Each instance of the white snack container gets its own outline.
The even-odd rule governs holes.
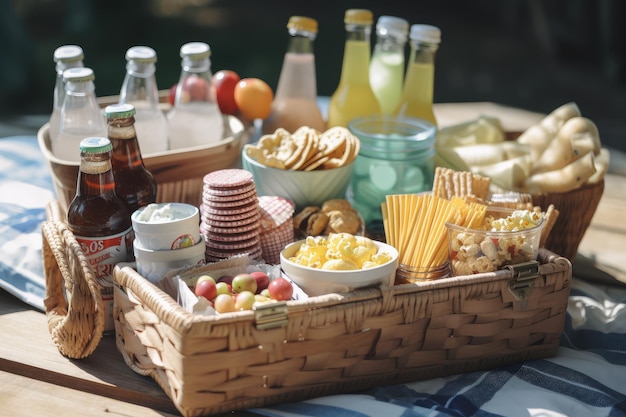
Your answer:
[[[199,242],[195,245],[175,250],[155,250],[145,249],[136,239],[134,242],[134,252],[137,272],[152,282],[157,282],[170,270],[201,264],[205,264],[205,254],[206,246],[204,241],[201,237]]]
[[[198,207],[188,204],[171,202],[173,203],[156,203],[150,204],[135,211],[131,216],[132,224],[135,235],[135,241],[142,249],[159,251],[170,250],[178,250],[195,245],[201,241],[199,226],[200,220]]]

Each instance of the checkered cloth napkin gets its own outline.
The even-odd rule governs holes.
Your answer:
[[[261,214],[260,225],[261,223],[261,232],[260,237],[264,261],[269,264],[276,265],[280,264],[280,253],[285,246],[294,241],[294,235],[292,219],[295,207],[293,202],[284,198],[273,196],[258,196],[259,207]]]

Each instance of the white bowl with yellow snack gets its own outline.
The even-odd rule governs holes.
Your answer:
[[[284,273],[304,290],[310,296],[345,292],[364,287],[383,284],[389,286],[394,284],[396,269],[398,265],[398,252],[393,246],[361,236],[356,236],[346,233],[338,233],[325,236],[311,236],[288,245],[281,253],[281,267]]]
[[[354,161],[360,148],[360,141],[346,129],[338,127],[322,132],[306,127],[302,127],[292,134],[284,129],[278,129],[272,134],[263,135],[257,143],[245,145],[242,151],[242,168],[252,172],[258,195],[274,195],[294,201],[297,210],[310,206],[321,206],[325,201],[337,198],[344,198],[352,175]]]

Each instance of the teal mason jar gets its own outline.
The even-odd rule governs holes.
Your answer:
[[[347,197],[365,220],[367,235],[384,240],[381,205],[385,200],[387,195],[420,193],[431,190],[434,176],[436,127],[428,121],[411,117],[373,115],[352,119],[347,127],[360,141],[360,150],[355,162]]]

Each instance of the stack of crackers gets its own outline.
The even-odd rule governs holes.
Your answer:
[[[461,197],[467,202],[475,202],[492,206],[505,207],[520,210],[529,210],[541,212],[541,207],[533,205],[531,194],[511,192],[505,194],[493,195],[489,194],[490,178],[486,177],[467,171],[456,171],[452,169],[443,167],[436,167],[434,176],[432,194],[450,200],[454,197]],[[543,246],[558,217],[559,212],[552,203],[550,204],[543,214],[545,223],[541,235],[540,245]]]
[[[273,134],[263,135],[256,144],[248,144],[244,146],[244,152],[252,159],[266,166],[281,169],[307,171],[338,168],[350,164],[358,155],[361,141],[346,128],[342,127],[334,127],[322,133],[313,128],[304,126],[296,130],[293,134],[282,128],[277,129]]]

